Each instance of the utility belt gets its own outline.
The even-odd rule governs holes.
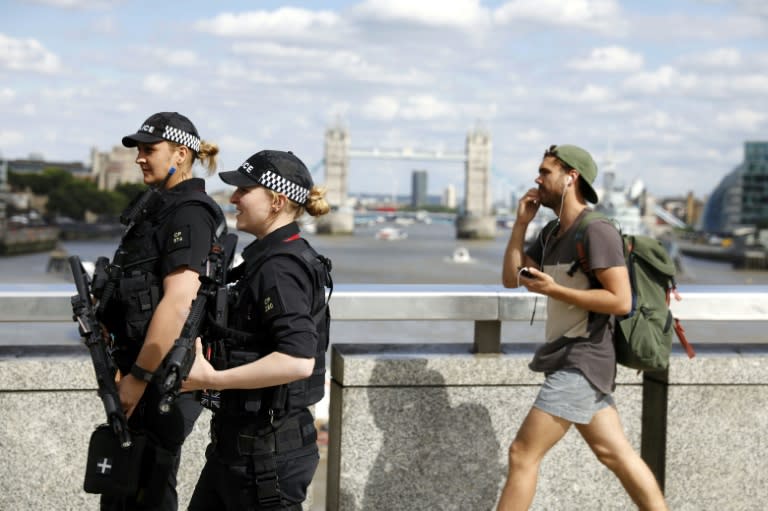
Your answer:
[[[317,435],[312,414],[307,410],[302,410],[292,415],[272,422],[244,423],[236,418],[223,417],[218,415],[213,418],[210,431],[212,452],[222,460],[234,461],[240,459],[244,461],[244,457],[270,457],[295,450],[316,443]]]
[[[230,416],[255,416],[269,409],[278,410],[283,410],[285,406],[285,390],[284,386],[259,389],[242,389],[221,391],[203,390],[200,394],[201,405],[215,413],[220,413]]]

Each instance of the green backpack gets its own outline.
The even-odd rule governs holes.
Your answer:
[[[673,330],[691,359],[696,354],[685,336],[684,330],[669,308],[670,293],[678,300],[682,299],[677,292],[675,280],[675,264],[660,241],[647,236],[622,234],[625,260],[628,269],[632,293],[632,309],[626,316],[617,316],[613,334],[617,363],[641,371],[660,371],[668,368],[672,342]],[[570,271],[580,267],[594,284],[597,279],[589,268],[585,238],[587,224],[598,219],[611,219],[599,212],[591,211],[586,213],[577,228],[575,236],[578,259]]]

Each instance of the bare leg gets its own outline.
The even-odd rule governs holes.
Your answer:
[[[650,469],[628,441],[621,425],[618,413],[614,407],[608,407],[598,411],[588,425],[576,425],[577,429],[600,461],[614,472],[633,501],[641,511],[660,510],[668,510],[664,497],[656,480]]]
[[[528,509],[534,497],[540,463],[546,453],[553,446],[565,435],[571,425],[569,421],[551,415],[534,407],[530,410],[509,449],[509,468],[508,477],[502,492],[498,506],[496,511],[524,511]]]

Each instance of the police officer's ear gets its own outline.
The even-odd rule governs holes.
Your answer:
[[[285,195],[279,194],[275,194],[272,204],[272,210],[275,212],[279,212],[285,205],[288,199]]]
[[[190,152],[190,149],[184,145],[178,144],[175,151],[176,157],[176,161],[174,162],[177,167],[181,167],[182,163],[186,161],[188,156]]]

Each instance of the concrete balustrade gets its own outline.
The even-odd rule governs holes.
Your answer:
[[[488,286],[338,286],[331,301],[334,321],[370,321],[435,320],[474,322],[473,336],[460,333],[440,344],[356,343],[334,344],[331,356],[330,442],[328,450],[327,505],[328,510],[492,509],[506,474],[506,450],[534,398],[542,377],[526,368],[536,344],[507,342],[502,330],[510,322],[529,321],[534,299],[531,294]],[[689,326],[698,321],[723,321],[733,334],[721,344],[696,344],[697,356],[691,360],[676,349],[668,372],[644,376],[620,367],[615,397],[627,435],[651,465],[664,486],[671,510],[761,509],[768,497],[768,343],[744,344],[740,336],[740,324],[768,325],[768,289],[756,287],[688,287],[673,311]],[[80,344],[69,306],[70,287],[5,286],[0,288],[0,441],[5,459],[0,466],[0,509],[96,509],[98,497],[81,491],[88,435],[104,417],[87,351]],[[595,458],[574,430],[544,458],[534,509],[632,509],[618,481]],[[184,508],[203,463],[208,427],[206,412],[185,445],[179,479],[180,502]],[[544,300],[539,299],[536,319],[545,319]]]

